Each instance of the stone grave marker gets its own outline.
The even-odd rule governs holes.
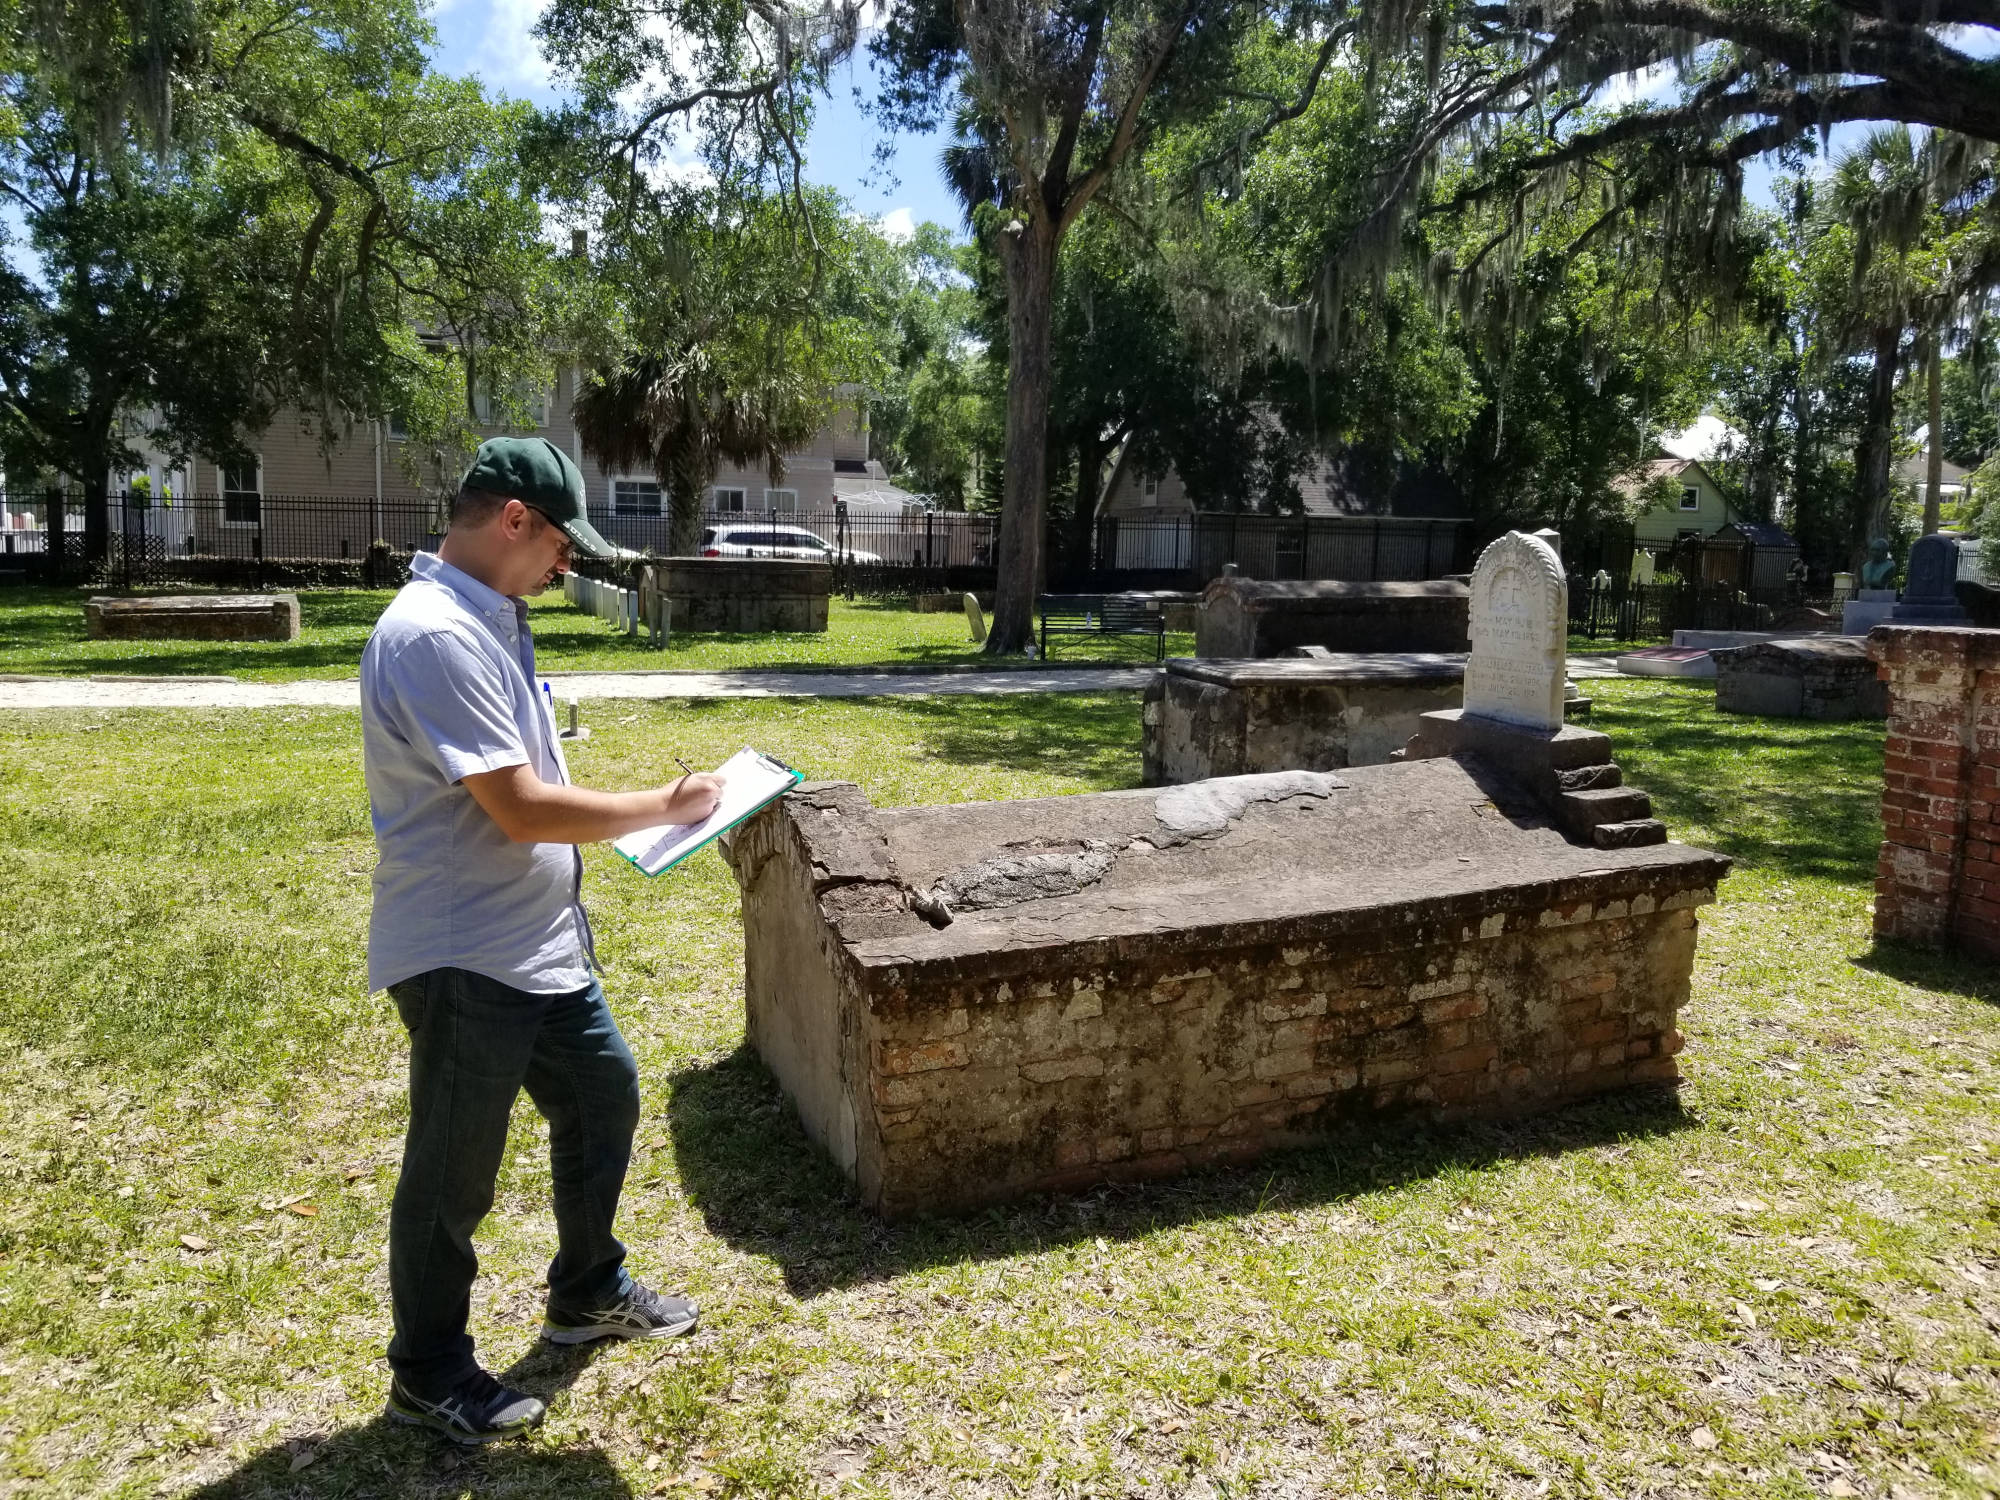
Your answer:
[[[977,598],[974,594],[967,592],[963,597],[963,606],[970,633],[970,639],[973,644],[983,644],[987,636],[987,630]]]
[[[1476,564],[1471,583],[1470,642],[1463,701],[1465,715],[1547,732],[1562,729],[1566,678],[1567,592],[1562,563],[1552,547],[1536,536],[1511,531],[1488,546]]]
[[[1958,538],[1938,533],[1919,538],[1910,552],[1904,591],[1890,618],[1896,623],[1963,624],[1969,618],[1954,593],[1960,557]]]

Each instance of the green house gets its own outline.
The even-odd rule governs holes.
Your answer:
[[[1615,487],[1629,498],[1636,499],[1663,476],[1674,481],[1677,493],[1670,503],[1652,507],[1635,517],[1633,532],[1635,545],[1656,552],[1672,547],[1678,540],[1689,535],[1710,536],[1726,524],[1738,519],[1715,481],[1698,460],[1663,457],[1644,462],[1614,481]]]

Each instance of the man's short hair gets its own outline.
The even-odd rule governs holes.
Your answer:
[[[507,504],[510,497],[471,487],[462,487],[453,500],[449,517],[451,526],[476,529],[496,519]]]

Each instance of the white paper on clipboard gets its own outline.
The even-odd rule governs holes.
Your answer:
[[[724,783],[717,808],[706,818],[696,823],[663,825],[636,831],[614,841],[614,850],[649,876],[660,874],[801,781],[799,773],[747,746],[717,769]]]

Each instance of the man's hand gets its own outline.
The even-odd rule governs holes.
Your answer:
[[[463,777],[462,783],[478,803],[513,842],[590,843],[614,839],[639,829],[663,824],[696,822],[708,815],[719,801],[723,778],[713,773],[694,773],[655,790],[614,793],[543,781],[528,763]]]
[[[667,816],[661,821],[673,823],[697,823],[711,814],[719,803],[725,779],[718,773],[697,773],[686,774],[667,788],[668,798]]]

